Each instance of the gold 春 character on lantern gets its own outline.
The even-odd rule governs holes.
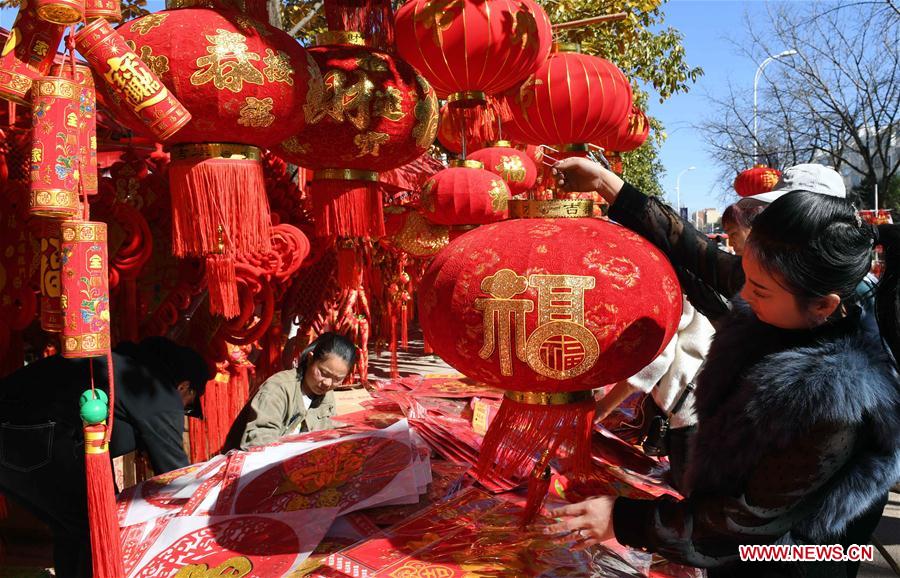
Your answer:
[[[264,85],[264,74],[254,66],[252,62],[261,60],[260,55],[250,51],[246,43],[246,37],[241,34],[221,29],[216,29],[217,35],[206,35],[206,39],[211,43],[206,47],[207,54],[197,59],[196,65],[202,69],[194,72],[190,78],[191,83],[196,86],[202,85],[211,81],[218,90],[226,89],[236,93],[242,91],[244,82],[259,85]]]
[[[475,299],[475,308],[483,312],[483,333],[484,345],[479,352],[480,358],[489,359],[498,348],[502,376],[513,376],[512,352],[538,374],[555,379],[568,379],[583,374],[591,368],[599,355],[599,346],[595,337],[584,325],[584,292],[595,287],[595,277],[572,275],[531,275],[527,278],[506,268],[482,280],[481,289],[490,294],[490,298]],[[538,294],[537,310],[539,322],[531,335],[526,335],[526,315],[535,309],[534,300],[511,298],[523,294],[528,288],[536,289]]]

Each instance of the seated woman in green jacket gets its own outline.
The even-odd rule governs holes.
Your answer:
[[[335,412],[334,387],[343,382],[357,361],[357,349],[351,341],[338,334],[329,332],[321,335],[301,353],[299,366],[273,375],[260,386],[259,390],[237,419],[230,433],[227,450],[239,446],[242,450],[271,443],[286,435],[302,432],[328,429],[332,428],[331,419]]]

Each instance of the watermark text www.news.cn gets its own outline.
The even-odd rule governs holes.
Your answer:
[[[851,545],[846,548],[838,543],[833,545],[739,545],[739,553],[741,561],[773,561],[792,562],[815,561],[849,562],[860,561],[874,561],[874,545]]]

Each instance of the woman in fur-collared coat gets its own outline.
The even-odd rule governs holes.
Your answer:
[[[900,226],[873,227],[861,222],[850,204],[818,189],[843,185],[838,174],[824,167],[794,166],[788,193],[772,203],[755,221],[743,257],[725,254],[659,201],[647,197],[610,172],[585,159],[569,159],[556,165],[562,181],[572,190],[599,190],[610,204],[610,218],[638,232],[664,251],[676,267],[689,300],[715,322],[718,330],[697,383],[698,429],[687,473],[688,499],[640,500],[600,497],[556,510],[561,520],[549,528],[584,547],[615,537],[621,544],[656,552],[675,562],[709,568],[709,577],[780,576],[854,577],[858,570],[858,562],[741,562],[738,545],[769,544],[865,545],[878,522],[891,485],[900,479],[900,386],[894,360],[900,348],[898,284],[900,277]],[[869,271],[874,245],[883,244],[887,266],[877,293],[878,325],[868,322],[855,289]]]

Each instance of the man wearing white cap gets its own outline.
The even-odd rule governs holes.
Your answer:
[[[794,191],[807,191],[840,198],[846,198],[846,188],[840,174],[832,168],[817,164],[805,163],[789,167],[784,170],[780,179],[770,192],[755,195],[747,197],[770,203],[787,193]]]

